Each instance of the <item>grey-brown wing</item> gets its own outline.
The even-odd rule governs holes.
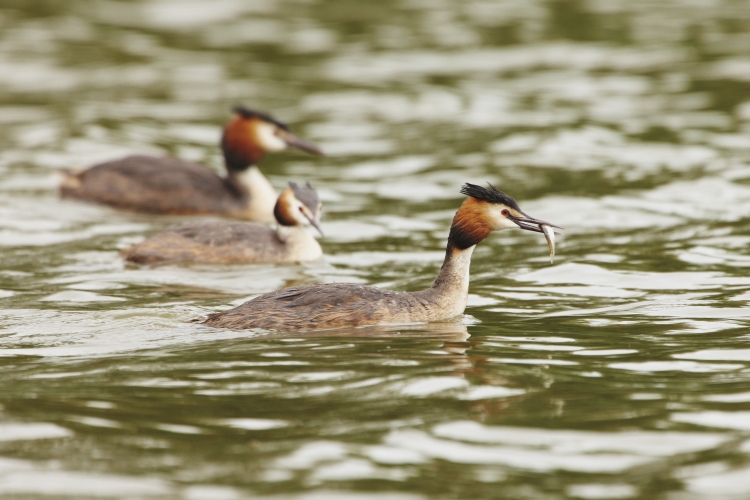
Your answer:
[[[210,169],[199,165],[171,158],[160,158],[138,155],[97,165],[86,170],[77,175],[77,185],[70,183],[71,187],[62,186],[61,195],[94,201],[119,207],[159,213],[202,213],[223,211],[225,205],[235,202],[241,195],[233,191],[230,185]]]
[[[203,322],[210,326],[232,328],[298,329],[305,330],[323,328],[334,328],[372,324],[388,320],[388,315],[409,299],[408,294],[385,290],[374,287],[348,283],[332,283],[290,288],[262,295],[230,310],[210,316]]]
[[[279,244],[278,237],[273,229],[263,224],[247,222],[221,221],[190,223],[167,230],[195,243],[217,247],[221,246],[240,245],[244,247],[263,248]]]
[[[179,262],[233,263],[273,261],[273,253],[281,244],[274,230],[267,226],[255,223],[224,221],[212,221],[187,224],[160,232],[143,241],[124,250],[122,254],[127,261],[148,264]]]
[[[394,296],[399,293],[371,286],[367,286],[349,283],[330,283],[290,289],[275,296],[269,297],[270,300],[280,303],[286,308],[307,308],[316,309],[330,307],[354,307],[364,304],[371,304]]]

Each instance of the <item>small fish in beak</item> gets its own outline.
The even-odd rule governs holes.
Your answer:
[[[540,225],[540,229],[541,228],[547,241],[550,253],[550,263],[554,263],[555,249],[555,233],[551,226],[545,225]]]
[[[538,219],[526,216],[525,217],[517,216],[508,216],[508,218],[518,225],[521,229],[533,232],[543,233],[547,241],[550,252],[550,262],[554,263],[555,247],[555,233],[553,228],[563,229],[563,228],[554,224]]]

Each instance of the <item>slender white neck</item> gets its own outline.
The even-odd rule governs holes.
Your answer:
[[[248,201],[247,212],[250,219],[268,223],[274,222],[273,210],[276,202],[277,196],[275,189],[257,167],[253,165],[242,171],[230,174],[232,180],[246,190],[248,195]]]
[[[446,257],[441,269],[430,290],[437,301],[441,303],[444,307],[454,311],[456,315],[463,313],[468,299],[468,295],[470,276],[470,269],[471,257],[476,246],[475,245],[462,250],[454,248],[449,248],[446,253]]]

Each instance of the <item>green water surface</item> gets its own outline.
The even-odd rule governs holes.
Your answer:
[[[742,1],[329,0],[0,0],[0,494],[3,498],[234,499],[750,499],[750,3]],[[175,156],[220,168],[219,134],[235,103],[270,111],[328,153],[323,159],[290,152],[267,157],[260,167],[279,190],[290,180],[312,182],[324,200],[324,261],[297,265],[145,267],[125,266],[117,251],[183,219],[136,214],[57,199],[57,172],[135,153]],[[430,286],[442,261],[445,238],[464,182],[488,182],[513,195],[527,213],[566,227],[552,266],[542,236],[514,230],[493,235],[474,252],[468,315],[451,322],[303,334],[213,330],[187,321],[284,286],[346,280],[411,291]]]

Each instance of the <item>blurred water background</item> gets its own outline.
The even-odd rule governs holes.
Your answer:
[[[750,58],[750,3],[744,1],[640,0],[0,0],[0,494],[3,498],[242,499],[712,499],[750,497]],[[185,219],[134,214],[57,199],[57,172],[132,153],[172,155],[221,168],[218,135],[235,102],[270,111],[329,153],[322,160],[291,153],[266,158],[261,167],[278,189],[289,180],[310,181],[324,198],[325,261],[306,265],[142,268],[123,265],[117,250]],[[470,302],[464,321],[300,335],[219,331],[188,324],[187,320],[287,285],[347,280],[413,291],[430,285],[441,263],[448,228],[464,182],[491,182],[515,196],[528,213],[567,227],[552,266],[542,237],[514,230],[490,237],[474,254]]]

